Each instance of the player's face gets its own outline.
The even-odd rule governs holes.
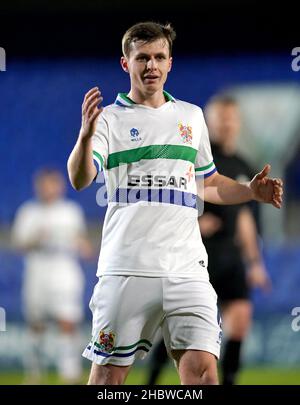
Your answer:
[[[240,113],[238,107],[233,104],[224,105],[216,103],[212,105],[208,108],[207,118],[207,122],[209,130],[211,135],[214,140],[221,144],[229,141],[234,142],[238,136],[240,131],[241,125]]]
[[[171,69],[172,59],[170,56],[169,46],[167,40],[163,39],[159,39],[149,43],[139,41],[131,44],[131,50],[128,58],[122,57],[121,60],[121,64],[124,70],[129,73],[131,82],[131,88],[142,93],[140,94],[150,95],[162,90],[167,78],[168,73]]]
[[[60,175],[52,173],[54,174],[44,175],[37,179],[35,185],[36,194],[40,200],[46,203],[50,203],[55,201],[63,196],[64,190],[64,180]]]

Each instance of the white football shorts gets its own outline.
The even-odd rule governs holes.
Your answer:
[[[167,350],[170,356],[171,350],[185,350],[189,349],[207,351],[219,358],[222,332],[217,305],[217,296],[207,277],[178,278],[170,277],[114,276],[107,275],[100,277],[90,302],[90,307],[93,313],[93,324],[92,339],[83,352],[83,356],[95,363],[101,365],[109,364],[124,366],[131,365],[137,357],[144,358],[150,350],[157,331],[161,326]]]
[[[51,268],[38,268],[26,269],[25,274],[22,292],[23,300],[23,310],[26,321],[31,323],[42,322],[48,319],[61,320],[77,323],[81,321],[83,317],[83,305],[84,277],[80,267],[75,265],[68,265],[65,263],[62,265],[57,265]]]

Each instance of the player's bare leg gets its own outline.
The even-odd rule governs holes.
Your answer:
[[[208,352],[197,350],[177,350],[172,352],[172,356],[174,359],[176,364],[180,379],[182,385],[218,385],[217,365],[216,357],[212,354]]]
[[[230,339],[237,340],[243,340],[247,335],[251,324],[252,310],[252,305],[249,300],[241,299],[237,299],[222,305],[222,314],[223,328],[225,333]]]
[[[93,362],[91,369],[90,376],[88,381],[88,385],[122,385],[125,381],[128,374],[130,370],[131,366],[117,366],[108,364],[106,365],[99,365]]]
[[[64,383],[69,384],[80,384],[82,375],[81,352],[81,347],[80,336],[78,330],[78,326],[76,323],[61,319],[58,322],[59,332],[58,338],[59,356],[57,356],[57,365],[58,371]]]
[[[240,359],[242,344],[248,333],[251,325],[252,311],[252,305],[249,300],[241,299],[237,299],[222,305],[222,312],[223,328],[225,333],[226,339],[221,365],[222,365],[223,383],[225,385],[232,385],[236,383],[236,377],[240,367]]]
[[[45,324],[42,322],[35,322],[29,324],[27,334],[28,346],[24,356],[24,363],[25,375],[23,383],[24,385],[41,384],[42,382],[42,375],[44,371],[44,355],[43,348],[44,344]]]

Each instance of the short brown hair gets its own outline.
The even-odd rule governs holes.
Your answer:
[[[176,34],[170,23],[163,25],[159,23],[149,22],[144,22],[138,23],[129,28],[124,35],[122,39],[122,50],[124,56],[128,57],[130,53],[130,48],[132,43],[139,41],[146,42],[144,43],[152,42],[158,39],[162,38],[166,39],[169,45],[170,57],[172,53],[172,44],[176,36]]]

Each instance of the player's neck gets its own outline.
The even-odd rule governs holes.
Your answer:
[[[136,89],[132,88],[128,94],[128,97],[137,104],[140,104],[154,108],[158,108],[166,102],[165,97],[162,90],[160,90],[152,94],[141,93],[141,92]]]

